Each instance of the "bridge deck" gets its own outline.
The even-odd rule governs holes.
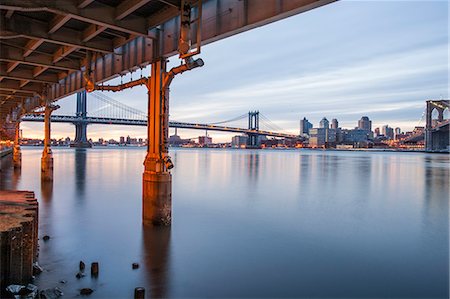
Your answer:
[[[188,123],[184,122],[170,121],[168,126],[175,128],[206,130],[249,134],[262,135],[283,138],[299,138],[295,135],[261,130],[252,130],[240,128],[214,125],[208,124]],[[84,122],[92,124],[126,125],[141,126],[147,126],[147,121],[136,119],[137,120],[127,119],[110,118],[90,117],[84,118],[72,116],[51,115],[51,121],[57,123],[71,123]],[[22,121],[39,122],[43,122],[45,118],[41,115],[27,115],[22,118]]]

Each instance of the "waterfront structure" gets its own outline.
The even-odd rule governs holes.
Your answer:
[[[207,146],[211,144],[212,144],[212,138],[208,136],[200,136],[198,137],[199,141],[199,144],[202,146]]]
[[[246,144],[247,146],[247,141],[248,137],[243,135],[239,135],[232,137],[231,146],[237,148],[245,148]]]
[[[305,137],[309,135],[309,130],[313,127],[312,123],[310,123],[304,116],[304,118],[300,120],[300,134],[298,134],[302,137]]]

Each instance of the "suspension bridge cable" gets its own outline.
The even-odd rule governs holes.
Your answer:
[[[247,117],[247,114],[243,114],[243,115],[238,116],[234,118],[228,120],[216,122],[208,123],[209,124],[214,125],[227,123],[243,119]]]

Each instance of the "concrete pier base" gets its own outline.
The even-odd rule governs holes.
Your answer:
[[[52,181],[53,179],[53,159],[52,154],[47,154],[41,158],[41,180],[48,181]]]
[[[171,174],[167,172],[163,173],[158,173],[146,171],[143,174],[143,204],[142,208],[144,225],[153,225],[158,226],[171,224],[171,199],[172,195],[171,191],[172,189],[171,185],[172,179]]]
[[[13,162],[14,168],[20,168],[21,166],[22,158],[20,146],[16,145],[18,146],[14,146],[13,153]]]

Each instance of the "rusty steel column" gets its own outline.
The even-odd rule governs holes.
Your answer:
[[[41,179],[45,181],[53,181],[53,157],[51,147],[51,113],[57,108],[49,103],[47,103],[45,107],[44,118],[44,128],[45,132],[44,145],[44,149],[42,154],[41,163]]]
[[[13,162],[14,168],[20,168],[21,166],[21,157],[20,138],[20,121],[17,121],[15,127],[15,136],[13,152]]]
[[[166,74],[166,60],[162,59],[151,64],[151,76],[147,85],[148,89],[148,151],[144,162],[143,185],[143,203],[142,208],[144,225],[171,225],[171,198],[172,194],[171,185],[172,177],[169,171],[173,166],[168,155],[168,111],[169,107],[168,98],[168,92],[163,88],[163,84]]]

